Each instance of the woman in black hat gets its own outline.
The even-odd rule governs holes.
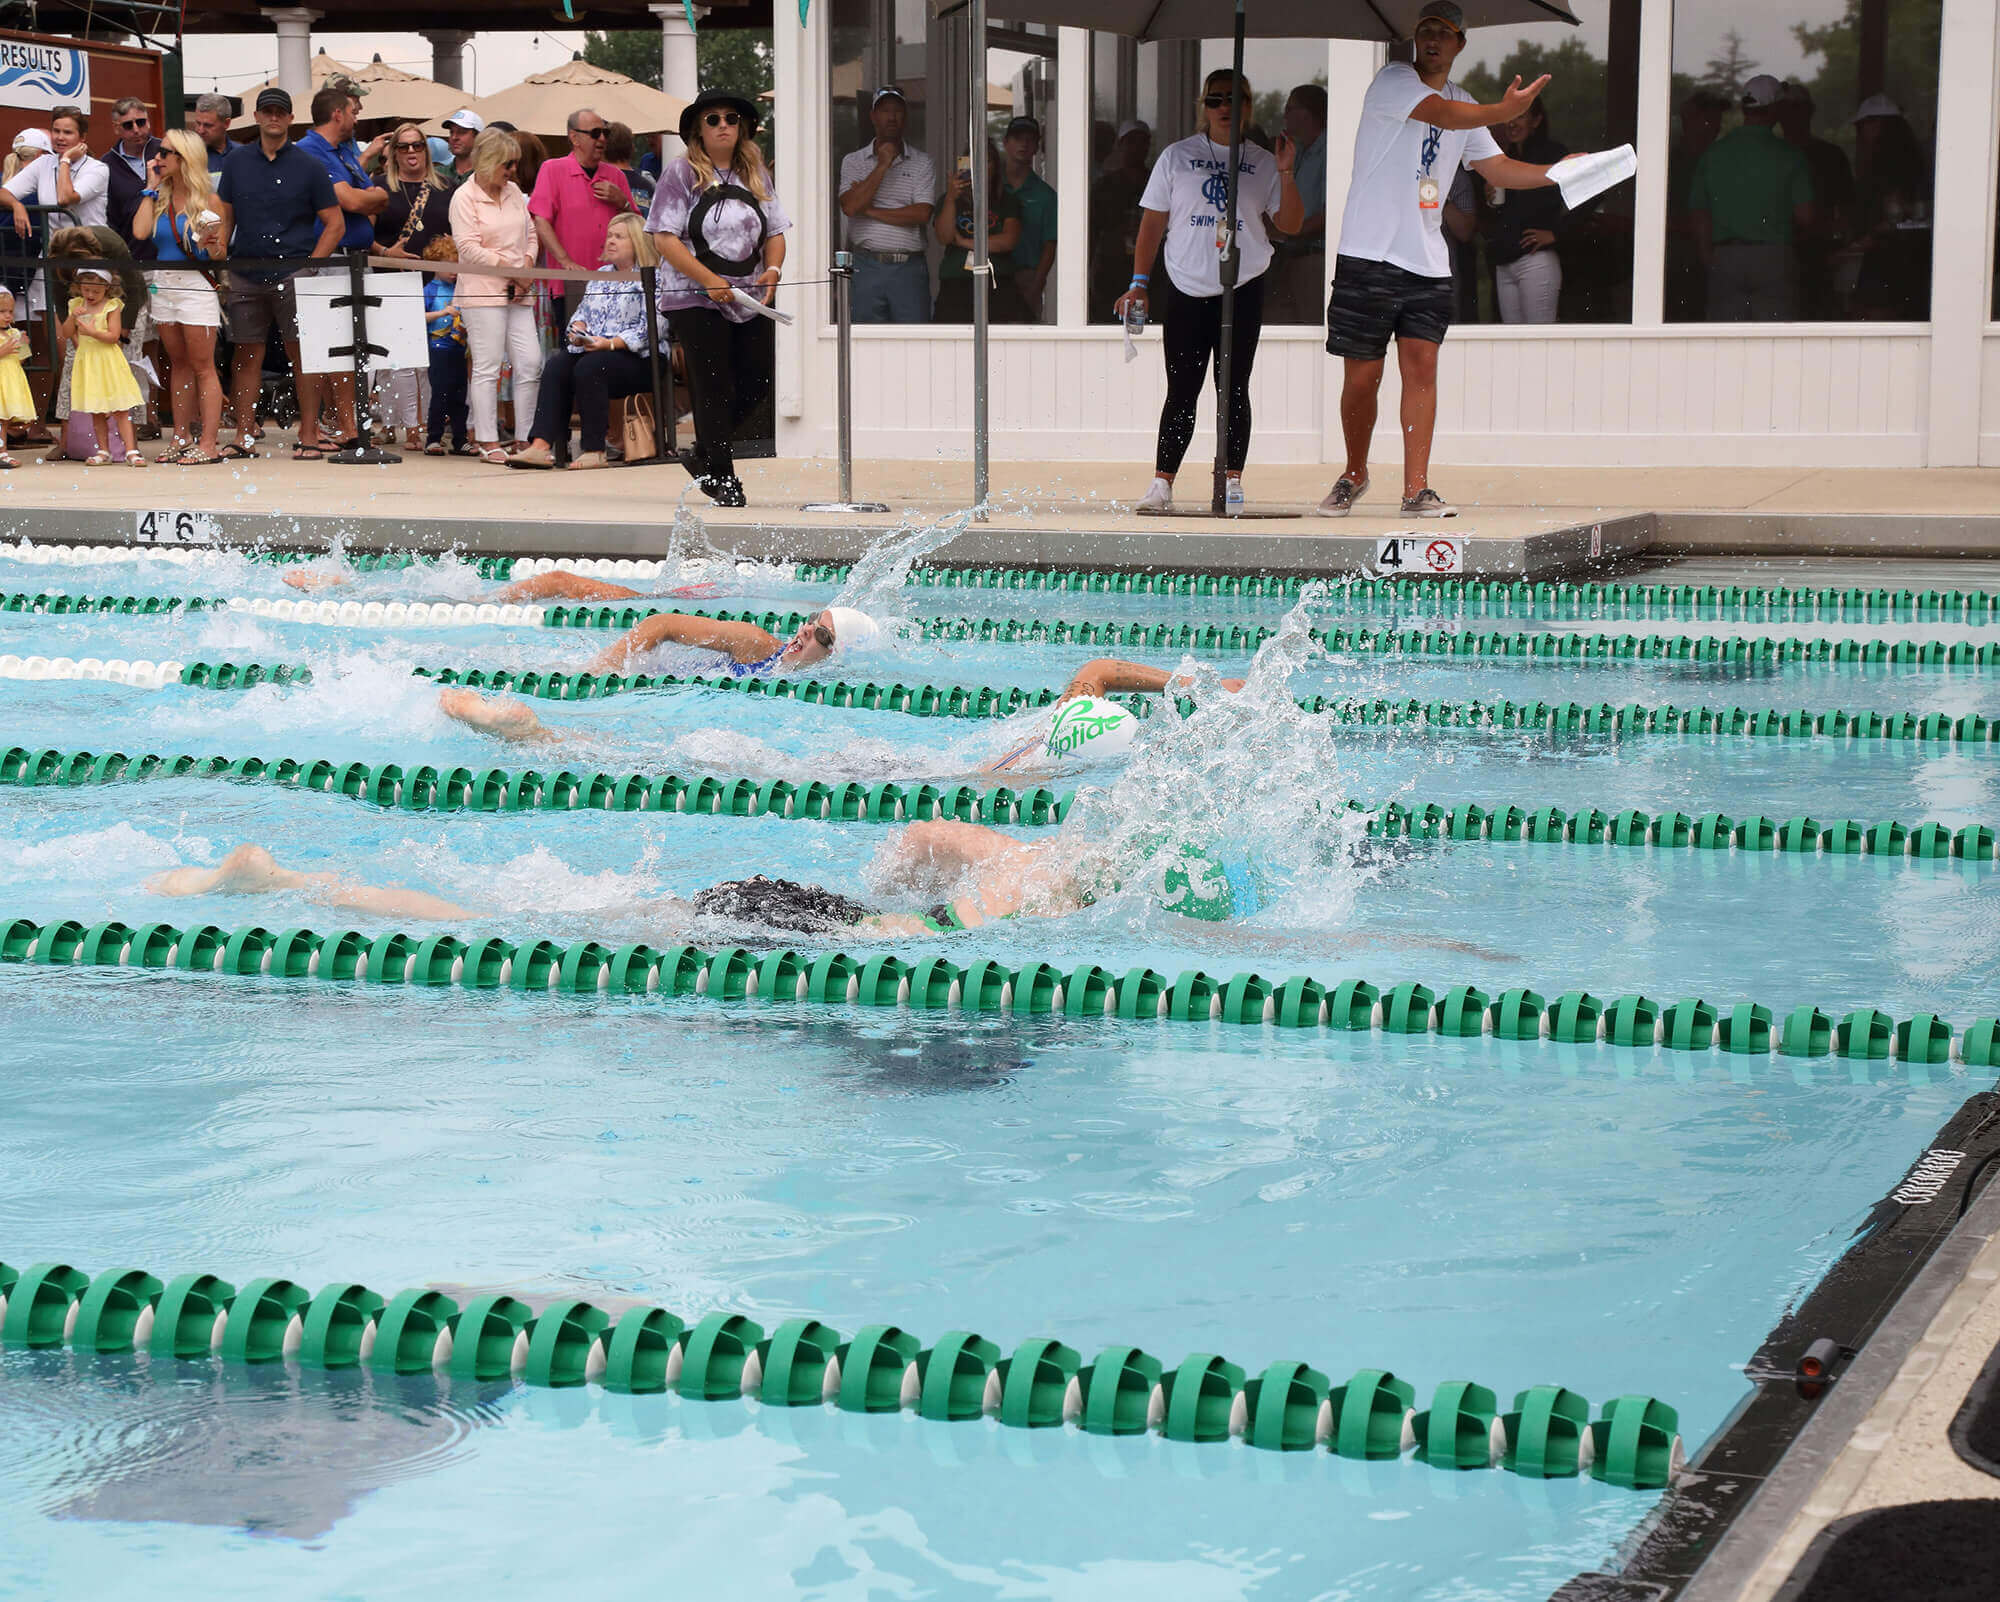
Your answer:
[[[720,506],[747,504],[731,455],[730,436],[772,388],[775,356],[772,323],[733,298],[739,289],[771,305],[785,255],[784,234],[793,224],[779,201],[761,150],[754,139],[760,118],[753,102],[727,91],[705,90],[683,111],[679,131],[687,152],[664,169],[645,223],[662,257],[658,303],[683,354],[693,403],[696,443],[688,465],[699,487]]]

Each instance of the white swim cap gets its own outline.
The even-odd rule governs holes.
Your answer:
[[[1046,758],[1055,762],[1079,757],[1092,758],[1122,753],[1130,749],[1138,737],[1138,719],[1132,712],[1107,699],[1080,697],[1058,705],[1051,722],[1045,748]]]
[[[836,652],[864,648],[874,643],[881,633],[880,624],[866,614],[852,608],[831,606],[823,610],[834,631]]]

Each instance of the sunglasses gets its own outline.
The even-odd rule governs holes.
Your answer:
[[[705,114],[703,121],[705,125],[712,128],[725,126],[736,127],[741,123],[740,114],[734,111],[717,111]]]
[[[1220,109],[1230,106],[1232,102],[1232,96],[1228,94],[1208,94],[1203,96],[1202,101],[1203,106],[1209,109]]]
[[[608,129],[601,127],[594,128],[579,128],[574,131],[588,138],[595,140],[605,139],[608,135]]]
[[[423,143],[411,143],[405,142],[396,144],[393,148],[399,152],[412,151],[423,151],[427,149],[427,145]]]
[[[144,117],[122,120],[116,125],[122,129],[139,129],[148,126],[150,118]]]

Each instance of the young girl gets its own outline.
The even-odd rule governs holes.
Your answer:
[[[10,291],[0,287],[0,430],[4,430],[4,424],[13,422],[34,423],[38,416],[33,396],[23,370],[23,361],[29,349],[26,333],[14,327],[15,301]],[[18,465],[5,448],[4,431],[0,431],[0,469],[10,469]]]
[[[112,294],[112,274],[106,269],[86,266],[75,271],[68,314],[57,330],[61,337],[76,344],[71,384],[71,409],[91,413],[99,448],[88,459],[88,465],[107,465],[111,459],[106,448],[114,413],[129,465],[144,467],[148,462],[137,450],[129,409],[142,403],[143,395],[121,348],[123,301]]]

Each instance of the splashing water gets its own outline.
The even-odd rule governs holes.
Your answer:
[[[882,626],[882,636],[876,648],[919,635],[906,594],[907,578],[920,561],[958,538],[971,524],[973,512],[966,510],[950,514],[934,523],[900,526],[873,542],[855,564],[831,604],[851,607],[875,618]]]

